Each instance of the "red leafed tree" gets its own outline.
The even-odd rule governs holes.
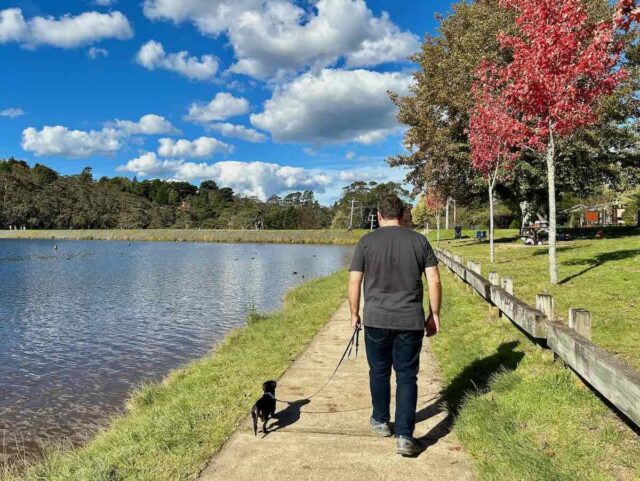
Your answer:
[[[626,30],[630,29],[634,22],[640,23],[640,2],[637,0],[620,0],[616,12],[615,21],[619,28]]]
[[[558,281],[556,251],[556,202],[555,189],[556,143],[558,138],[569,135],[579,128],[598,122],[597,107],[602,98],[612,93],[626,72],[618,67],[622,44],[616,40],[616,28],[621,24],[612,21],[593,24],[581,0],[500,0],[501,5],[517,12],[516,25],[520,33],[515,36],[501,35],[498,40],[502,48],[510,51],[513,60],[503,67],[493,66],[488,69],[502,84],[501,97],[507,110],[528,129],[526,147],[546,158],[549,196],[549,258],[550,282],[555,285]]]
[[[490,260],[493,264],[495,258],[494,231],[494,190],[497,182],[506,178],[510,173],[519,154],[519,148],[526,141],[527,131],[525,125],[514,117],[505,106],[505,101],[503,97],[503,87],[499,78],[494,77],[494,69],[489,65],[484,63],[477,69],[477,80],[474,84],[474,91],[476,102],[470,116],[469,133],[473,168],[479,171],[487,182],[489,198],[489,212],[490,226],[489,230],[490,250]]]
[[[424,196],[424,202],[428,212],[432,214],[436,218],[437,234],[436,245],[439,246],[440,234],[440,221],[443,209],[446,202],[446,196],[444,195],[435,188],[431,189],[428,188]]]

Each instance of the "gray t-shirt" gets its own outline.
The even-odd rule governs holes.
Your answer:
[[[356,247],[350,270],[364,273],[364,325],[371,327],[402,330],[424,330],[425,314],[423,304],[423,289],[422,276],[426,268],[436,266],[438,262],[432,247],[424,236],[412,230],[399,226],[380,227],[379,229],[363,237]]]

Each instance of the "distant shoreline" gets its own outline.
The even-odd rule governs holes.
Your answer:
[[[355,245],[358,241],[367,231],[363,230],[356,230],[352,231],[327,229],[321,230],[234,230],[200,229],[111,229],[99,230],[0,230],[0,239],[45,239],[68,240],[98,240],[164,242],[200,242],[223,243],[270,243],[295,244],[348,245]]]

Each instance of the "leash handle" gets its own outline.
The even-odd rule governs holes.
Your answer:
[[[359,349],[359,338],[360,332],[362,328],[361,326],[361,322],[358,322],[354,328],[354,332],[350,341],[350,344],[347,359],[350,360],[351,358],[351,354],[353,346],[355,345],[355,357],[357,360]]]

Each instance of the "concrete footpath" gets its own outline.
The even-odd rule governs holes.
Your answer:
[[[361,337],[359,357],[345,362],[330,384],[309,402],[301,400],[317,391],[328,379],[341,355],[352,332],[348,306],[345,302],[327,324],[315,337],[309,347],[278,382],[277,398],[295,402],[291,405],[278,403],[279,418],[270,422],[270,433],[265,437],[261,431],[255,438],[250,417],[246,419],[201,475],[201,481],[243,481],[256,480],[275,481],[326,480],[335,481],[378,480],[463,481],[475,479],[469,461],[455,437],[450,431],[450,418],[442,409],[440,397],[441,386],[437,372],[437,367],[427,341],[424,345],[421,362],[416,436],[426,449],[416,458],[403,458],[395,453],[395,438],[378,438],[369,430],[370,403],[367,366],[363,335]]]

